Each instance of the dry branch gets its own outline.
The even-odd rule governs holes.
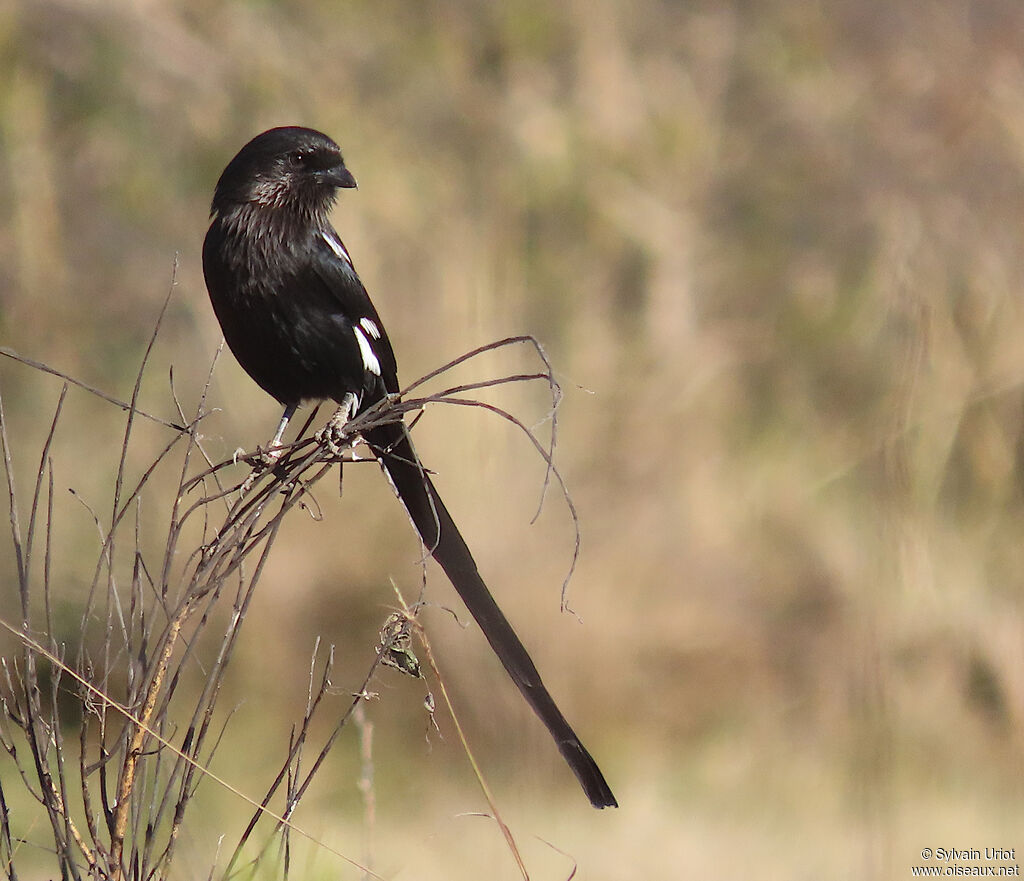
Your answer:
[[[529,336],[503,339],[463,355],[353,419],[345,428],[341,453],[312,436],[313,414],[271,469],[263,466],[261,451],[215,463],[203,447],[197,428],[207,413],[208,377],[193,414],[187,417],[171,382],[178,423],[149,416],[138,408],[142,380],[159,326],[158,320],[128,403],[5,349],[0,353],[64,380],[40,455],[25,526],[11,431],[0,394],[0,430],[21,620],[0,622],[23,646],[19,661],[3,660],[0,746],[14,761],[23,790],[41,805],[49,822],[52,855],[61,877],[146,880],[167,878],[198,787],[207,778],[251,803],[253,812],[219,876],[225,880],[261,862],[276,839],[284,842],[284,873],[291,864],[290,831],[308,837],[292,819],[340,734],[367,697],[379,665],[407,653],[408,628],[387,625],[359,689],[305,764],[317,718],[331,692],[334,648],[328,648],[316,676],[319,650],[314,651],[308,702],[291,735],[281,763],[260,800],[249,799],[207,769],[212,755],[230,733],[227,713],[217,714],[224,677],[283,519],[297,506],[318,512],[312,491],[369,428],[439,404],[482,407],[522,431],[547,465],[544,487],[553,479],[561,487],[575,526],[576,514],[552,458],[560,390],[541,347]],[[59,638],[52,604],[51,575],[55,547],[54,452],[69,389],[81,390],[127,410],[107,524],[79,497],[98,529],[98,550],[75,644],[67,647]],[[409,392],[480,355],[517,344],[532,346],[545,369],[452,385],[435,394],[412,397]],[[551,437],[546,443],[509,411],[468,396],[503,384],[545,382],[551,393]],[[145,501],[169,468],[178,476],[164,545],[155,567],[142,539]],[[173,430],[149,466],[132,478],[129,465],[137,415]],[[0,780],[0,862],[7,878],[16,879],[22,829]],[[274,821],[250,859],[242,861],[264,816]],[[61,715],[70,687],[77,706],[78,722]],[[358,862],[316,842],[370,877],[379,877]],[[182,684],[201,669],[197,691]],[[44,549],[41,573],[36,550],[41,538]],[[75,738],[64,738],[71,723],[79,725]],[[35,615],[37,595],[44,611],[39,622]],[[43,660],[49,667],[47,683],[39,670]],[[414,621],[419,605],[403,613]],[[211,640],[218,646],[210,658],[206,648]],[[514,854],[510,832],[501,824]]]

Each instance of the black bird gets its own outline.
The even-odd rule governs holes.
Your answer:
[[[264,132],[246,144],[225,168],[216,186],[211,211],[212,221],[203,246],[203,268],[211,301],[229,347],[251,377],[286,408],[271,447],[278,445],[289,419],[302,402],[332,399],[341,406],[332,421],[336,426],[399,390],[395,355],[380,318],[356,272],[352,259],[327,218],[338,188],[355,188],[356,181],[345,165],[338,144],[320,132],[300,127],[281,127]],[[365,432],[364,438],[390,478],[424,544],[444,570],[515,684],[546,726],[595,808],[618,805],[603,775],[554,702],[529,655],[483,581],[467,545],[414,452],[405,423],[395,421]]]

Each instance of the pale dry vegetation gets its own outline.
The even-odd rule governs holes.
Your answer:
[[[1024,672],[1024,311],[1021,307],[1024,169],[1024,9],[1016,1],[673,3],[669,2],[165,3],[11,0],[0,11],[4,100],[0,108],[0,334],[3,344],[126,399],[178,256],[177,284],[139,396],[143,409],[176,419],[167,370],[187,413],[195,409],[219,336],[201,280],[199,253],[213,181],[243,140],[271,124],[304,123],[338,138],[361,189],[344,195],[334,218],[389,328],[406,382],[487,341],[528,331],[542,340],[564,389],[558,458],[580,513],[584,546],[568,600],[582,620],[559,614],[559,589],[572,553],[572,521],[552,499],[531,528],[545,465],[508,425],[454,407],[427,411],[417,441],[492,584],[624,805],[618,812],[592,813],[474,630],[431,608],[423,616],[470,735],[535,878],[568,878],[572,864],[532,836],[572,853],[583,877],[901,877],[924,846],[1023,846]],[[313,641],[336,644],[335,685],[357,690],[398,584],[409,597],[420,588],[417,548],[384,482],[370,465],[320,483],[321,522],[299,515],[284,523],[224,681],[223,714],[234,711],[214,770],[259,798],[303,712]],[[374,722],[375,868],[387,877],[518,877],[494,825],[457,814],[485,808],[447,719],[432,732],[419,685],[385,670],[368,713]],[[55,517],[54,618],[71,657],[99,546],[93,511],[109,496],[123,437],[123,414],[72,389],[53,440]],[[366,850],[358,738],[346,731],[296,820],[318,838],[355,857]],[[215,373],[201,434],[215,459],[266,439],[277,408],[224,356]],[[32,486],[61,386],[56,379],[5,361],[0,381],[19,485]],[[206,877],[220,834],[237,837],[252,810],[214,784],[199,791],[197,825],[183,831],[176,877]],[[163,543],[177,479],[155,477],[138,518],[140,544]],[[140,423],[126,466],[137,478],[167,441],[165,428]],[[533,425],[548,414],[545,395],[516,387],[495,398]],[[292,841],[303,876],[336,877],[334,856]],[[15,557],[3,545],[3,620],[19,622]],[[459,379],[530,369],[509,351]],[[427,599],[455,604],[449,588],[431,572]],[[27,801],[25,837],[40,840]]]

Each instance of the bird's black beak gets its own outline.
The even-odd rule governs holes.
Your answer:
[[[317,172],[317,177],[324,183],[340,188],[357,188],[357,183],[353,175],[342,163],[337,166]]]

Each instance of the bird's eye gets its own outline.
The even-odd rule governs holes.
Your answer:
[[[311,154],[305,151],[299,150],[294,150],[288,154],[288,160],[291,165],[298,167],[304,167],[308,162],[311,157]]]

